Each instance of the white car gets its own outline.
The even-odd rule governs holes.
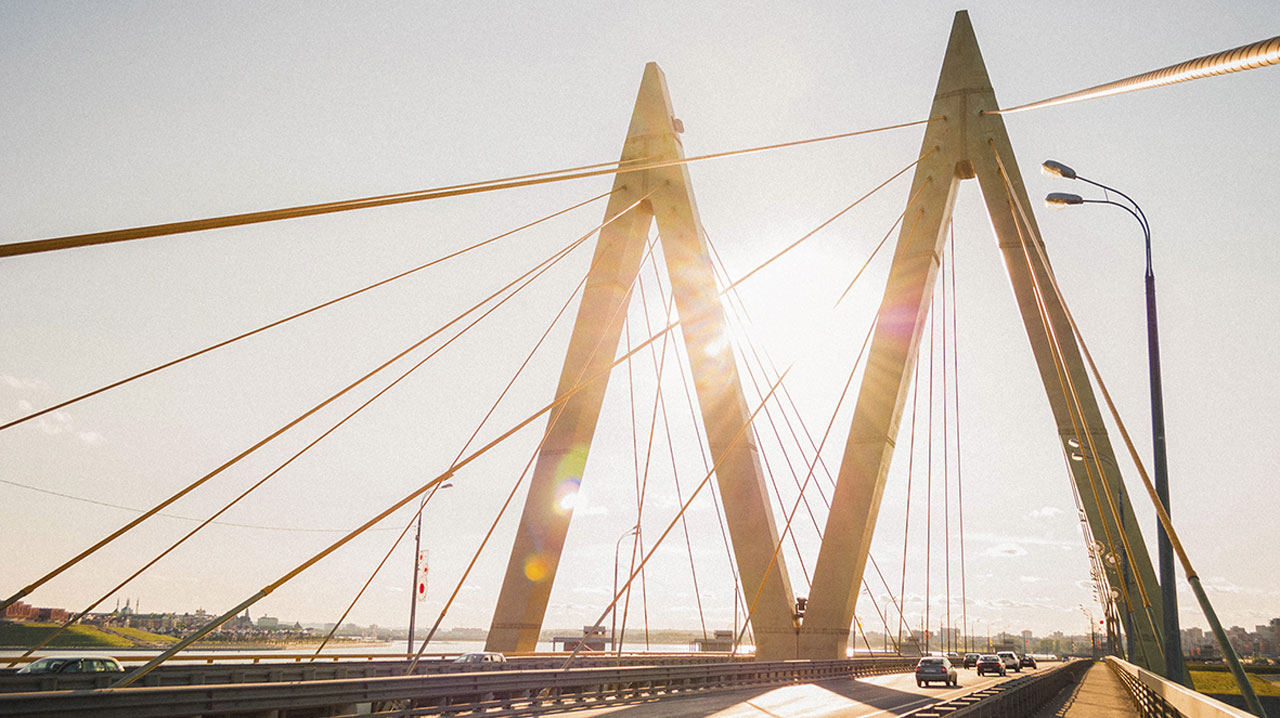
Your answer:
[[[81,673],[120,672],[124,670],[118,661],[112,657],[90,654],[83,655],[70,655],[47,657],[36,660],[19,669],[17,674]]]
[[[1019,658],[1015,652],[1009,651],[1001,651],[996,654],[1005,665],[1006,669],[1021,672],[1021,663]]]
[[[472,652],[463,654],[454,660],[455,663],[502,663],[506,662],[505,656],[501,653],[493,652]]]

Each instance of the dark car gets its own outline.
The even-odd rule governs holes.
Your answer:
[[[963,660],[963,667],[967,669],[975,667],[979,659],[980,655],[977,653],[966,653]]]
[[[980,656],[976,664],[977,675],[982,676],[993,673],[1002,676],[1006,675],[1006,670],[1004,662],[1001,658],[993,654],[985,654]]]
[[[120,672],[124,670],[116,659],[107,656],[89,655],[81,656],[58,656],[41,658],[19,669],[17,674],[81,673]]]
[[[947,686],[957,686],[957,675],[955,669],[947,658],[940,656],[927,656],[920,659],[915,670],[915,676],[918,686],[922,687],[932,682],[942,682]]]
[[[1036,670],[1037,666],[1035,659],[1029,654],[1023,654],[1020,659],[1020,667],[1028,667]]]

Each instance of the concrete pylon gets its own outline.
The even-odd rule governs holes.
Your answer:
[[[1048,288],[1051,269],[1033,249],[1029,257],[1043,292],[1042,303],[1061,348],[1060,365],[1041,316],[1035,287],[1018,231],[1020,223],[1029,243],[1041,241],[1002,117],[981,112],[999,108],[966,11],[956,13],[930,116],[944,119],[929,124],[920,154],[931,153],[917,165],[910,196],[920,196],[902,224],[838,478],[800,634],[798,652],[801,657],[818,659],[843,657],[913,369],[928,313],[958,184],[977,177],[1065,452],[1075,450],[1065,442],[1088,435],[1099,461],[1068,461],[1085,514],[1095,538],[1113,537],[1120,560],[1106,567],[1110,586],[1126,585],[1132,602],[1130,620],[1140,651],[1129,659],[1162,674],[1163,661],[1154,630],[1160,623],[1161,610],[1155,575],[1119,473],[1079,350],[1060,303]],[[1117,570],[1124,560],[1119,537],[1122,526],[1134,558],[1126,571]],[[1073,411],[1067,376],[1073,385],[1081,410]],[[1014,195],[1009,194],[996,159],[998,153]],[[1143,580],[1149,605],[1144,605],[1135,577]],[[1028,226],[1017,217],[1016,203],[1026,209]],[[1101,465],[1104,476],[1090,476]]]
[[[754,595],[757,586],[764,586],[752,620],[759,658],[794,657],[796,628],[791,587],[782,557],[768,567],[778,536],[754,439],[749,430],[730,446],[750,418],[687,171],[683,164],[669,167],[618,173],[605,217],[612,217],[657,188],[648,200],[601,231],[556,394],[565,394],[584,378],[606,369],[615,357],[632,280],[638,271],[652,220],[657,221],[677,309],[685,319],[682,330],[711,454],[719,463],[717,477],[745,595]],[[487,650],[518,652],[534,651],[573,511],[562,499],[579,487],[607,385],[596,380],[569,399],[546,431],[487,640]],[[624,163],[684,157],[663,73],[654,62],[646,66],[621,158]]]

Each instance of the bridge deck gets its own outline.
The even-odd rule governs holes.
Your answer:
[[[1079,682],[1065,689],[1038,712],[1035,718],[1135,718],[1139,715],[1127,690],[1111,669],[1104,663],[1096,663],[1088,669]]]

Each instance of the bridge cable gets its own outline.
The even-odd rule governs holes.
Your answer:
[[[1130,435],[1107,388],[1077,323],[1067,305],[1055,277],[1052,272],[1046,272],[1048,282],[1063,310],[1063,314],[1068,323],[1113,418],[1155,511],[1161,526],[1169,537],[1174,551],[1183,567],[1186,578],[1216,638],[1222,643],[1229,647],[1229,642],[1196,572],[1175,530],[1170,517],[1154,486]],[[1234,652],[1226,652],[1228,664],[1240,688],[1249,711],[1257,715],[1264,715],[1264,711],[1248,678],[1244,673]],[[1041,262],[1047,267],[1048,263],[1043,247],[1037,242],[1031,242]],[[1026,222],[1025,210],[1018,201],[1018,210]],[[1024,253],[1028,242],[1023,241]]]
[[[998,151],[992,146],[992,151],[1004,183],[1011,212],[1015,218],[1015,225],[1022,243],[1024,258],[1031,272],[1040,315],[1050,342],[1051,351],[1068,406],[1077,440],[1083,446],[1087,443],[1102,486],[1112,518],[1115,522],[1124,551],[1124,555],[1130,566],[1136,566],[1128,537],[1110,486],[1107,481],[1090,432],[1086,430],[1082,432],[1083,410],[1075,386],[1075,381],[1065,367],[1060,340],[1050,319],[1039,279],[1035,272],[1023,230],[1023,224],[1016,221],[1017,213],[1022,215],[1023,222],[1027,221],[1014,192]],[[1140,574],[1135,570],[1133,574],[1145,611],[1145,615],[1158,645],[1162,645],[1159,627],[1153,617],[1147,590]],[[1134,613],[1127,586],[1127,581],[1121,580],[1130,613]],[[1093,467],[1086,460],[1085,468],[1094,492]],[[1107,530],[1108,540],[1114,556],[1114,545]],[[1145,652],[1144,641],[1138,641],[1140,648]],[[1077,423],[1077,411],[1081,421]],[[1095,500],[1100,502],[1100,498],[1095,495]],[[1104,519],[1104,529],[1108,525]]]
[[[642,524],[644,501],[647,490],[647,459],[644,484],[642,488],[637,440],[633,369],[631,362],[626,364],[630,415],[633,463],[635,484],[636,510],[635,530],[632,536],[632,544],[629,571],[634,570],[637,551],[643,553],[642,532]],[[623,607],[621,634],[625,639],[631,592],[628,588]],[[631,347],[629,315],[623,318],[623,334],[626,351],[630,352]],[[645,590],[645,575],[641,572],[641,595],[647,597]],[[623,641],[619,640],[614,648],[620,656]],[[664,335],[662,344],[666,345],[669,335]],[[646,649],[648,644],[647,621],[646,623]],[[642,264],[637,275],[639,285]]]
[[[961,452],[960,389],[960,377],[958,368],[959,346],[959,337],[957,324],[958,306],[955,278],[956,257],[954,224],[952,221],[949,239],[951,260],[949,271],[951,283],[952,307],[951,306],[953,378],[954,384],[953,396],[955,413],[956,485],[959,528],[959,534],[962,616],[965,650],[970,649],[967,615],[966,559],[965,550],[965,528],[963,508],[963,490]]]
[[[930,620],[931,598],[931,579],[932,533],[933,521],[932,516],[933,496],[932,491],[934,434],[933,430],[934,406],[934,354],[936,292],[930,296],[929,325],[929,354],[926,429],[927,438],[926,443],[926,541],[924,547],[926,562],[924,616],[924,630],[926,650],[931,646],[931,625]]]
[[[548,426],[511,489],[450,595],[406,671],[406,675],[411,674],[447,614],[515,496],[541,452],[549,435],[549,429],[557,423],[564,410],[564,404],[559,404],[549,419]],[[573,292],[568,297],[558,313],[524,361],[517,373],[522,372],[577,294],[584,287],[603,255],[595,259]],[[589,361],[601,349],[604,338],[602,334],[596,340],[591,352],[575,378],[575,387],[585,384],[584,377]],[[627,304],[639,275],[638,271],[632,278],[624,294],[622,302],[616,307],[608,323],[615,321]],[[481,426],[486,423],[517,377],[513,377],[481,422]],[[481,429],[479,425],[455,458],[454,463],[458,462]],[[649,241],[646,252],[651,254],[655,245]]]
[[[985,110],[980,114],[1007,114],[1144,90],[1214,76],[1233,73],[1280,63],[1280,35],[1232,49],[1203,56],[1155,70],[1058,96],[1001,110]]]
[[[657,395],[657,409],[661,409],[664,430],[677,501],[682,504],[684,500],[680,484],[679,473],[674,450],[674,444],[664,395],[660,390]],[[681,525],[690,566],[693,590],[704,641],[708,639],[705,619],[692,549],[692,544],[687,524],[686,518],[681,516]],[[658,263],[655,255],[651,253],[649,259],[663,308],[665,320],[670,322],[676,310],[674,288],[669,294],[663,285]],[[666,335],[662,344],[661,357],[651,346],[649,354],[655,366],[655,372],[661,385],[663,370],[667,363],[666,352],[670,335]],[[653,330],[649,318],[647,298],[642,280],[638,283],[646,331],[652,335]]]
[[[709,483],[716,470],[730,452],[741,440],[763,405],[771,399],[782,379],[780,378],[735,434],[721,456],[717,458],[711,469],[696,487],[654,544],[644,556],[640,563],[631,573],[625,585],[616,592],[610,604],[593,625],[593,630],[598,630],[604,619],[614,607],[621,596],[630,586],[667,536],[674,528],[677,521],[687,510],[697,496]],[[582,648],[581,641],[567,659],[561,670],[567,669]],[[783,372],[783,378],[791,370],[789,368]]]
[[[942,492],[944,521],[944,551],[946,610],[946,623],[945,640],[948,651],[954,651],[954,625],[952,619],[951,566],[950,481],[948,406],[949,382],[947,361],[949,354],[947,317],[948,311],[948,296],[946,280],[946,271],[951,263],[951,259],[946,253],[944,248],[942,259],[943,266],[939,267],[941,295],[941,323],[942,424],[942,450],[943,488]],[[953,220],[949,219],[948,228],[953,234],[954,230]]]
[[[611,190],[508,231],[430,261],[408,270],[277,320],[262,326],[153,367],[51,406],[7,422],[0,425],[0,431],[39,417],[197,357],[254,335],[276,327],[404,277],[487,245],[611,195],[618,190]]]
[[[1067,403],[1068,412],[1073,428],[1073,432],[1078,438],[1082,433],[1077,414],[1081,409],[1074,399],[1060,352],[1038,284],[1038,280],[1032,268],[1033,289],[1041,322],[1050,341],[1050,350],[1060,388]],[[1101,482],[1108,497],[1108,504],[1112,511],[1111,515],[1124,540],[1123,525],[1113,503],[1110,498],[1110,490],[1100,466],[1098,478],[1095,479],[1093,468],[1086,462],[1086,473],[1095,504],[1102,511],[1102,496],[1098,490],[1097,484]],[[1103,513],[1102,518],[1104,533],[1111,555],[1115,555],[1115,540],[1112,536],[1110,525]],[[1135,614],[1135,607],[1129,591],[1127,581],[1121,580],[1121,586],[1129,615]],[[1011,212],[1015,211],[1013,194],[1006,177],[1005,188]],[[1015,227],[1021,237],[1023,232],[1022,225],[1015,221]],[[1104,582],[1109,584],[1109,579],[1104,570],[1101,575]],[[1024,258],[1030,267],[1030,260],[1024,246]],[[999,162],[998,153],[995,159]]]
[[[138,239],[189,233],[214,229],[458,196],[606,175],[611,175],[684,165],[702,160],[717,159],[864,135],[926,124],[946,118],[939,117],[838,134],[688,157],[646,161],[622,166],[625,162],[616,161],[394,194],[339,201],[108,231],[5,244],[0,244],[0,258]]]
[[[920,371],[919,348],[917,344],[917,355],[915,363],[912,396],[912,409],[910,425],[910,433],[908,453],[907,480],[905,502],[903,553],[900,594],[904,603],[906,599],[905,587],[907,571],[907,561],[910,531],[910,510],[912,482],[914,470],[915,442],[920,383],[919,378]],[[904,613],[900,606],[899,613],[899,646],[902,640],[902,626],[905,619]],[[917,648],[924,656],[924,651],[919,645],[917,640]],[[908,636],[912,632],[908,625]]]
[[[165,549],[78,614],[71,618],[55,631],[46,637],[42,643],[30,649],[23,657],[48,644],[55,636],[86,615],[94,608],[158,562],[239,502],[260,487],[367,407],[514,296],[579,246],[597,230],[593,229],[516,279],[444,326],[447,327],[523,280],[524,284],[502,299],[445,342],[415,364],[288,459],[215,512],[196,527]],[[407,350],[396,357],[404,356]],[[420,346],[425,340],[413,346]]]
[[[0,603],[0,610],[27,595],[37,588],[100,549],[224,471],[292,428],[442,332],[450,326],[498,295],[503,289],[448,322],[334,394],[309,409],[210,472],[181,489],[53,570]],[[608,219],[578,240],[580,242],[639,204],[642,198],[622,212]],[[519,278],[507,286],[518,282]]]
[[[717,485],[713,482],[709,489],[713,507],[713,512],[717,520],[734,589],[734,597],[735,635],[737,630],[736,621],[738,608],[741,607],[745,616],[746,610],[745,600],[740,589],[741,584],[740,577],[717,494]],[[686,373],[687,356],[682,358],[680,352],[681,345],[678,341],[675,346],[677,366],[680,370],[680,377],[692,425],[697,436],[697,442],[704,469],[709,472],[712,468],[707,455],[706,441],[702,432],[697,431],[700,424]]]
[[[869,327],[859,352],[852,365],[848,376],[820,442],[816,456],[820,455],[833,429],[839,410],[847,396],[854,377],[877,324],[874,318]],[[760,597],[769,574],[776,562],[778,554],[791,528],[795,513],[799,506],[800,501],[798,497],[788,514],[783,530],[775,545],[761,582],[748,606],[747,621],[749,622]],[[802,485],[801,496],[815,474],[815,467],[817,462],[817,458],[809,465],[804,483]],[[741,634],[735,638],[735,648],[741,640]]]
[[[658,334],[644,341],[628,354],[617,358],[610,364],[589,376],[522,420],[513,425],[480,448],[371,518],[348,534],[297,566],[241,603],[230,611],[215,618],[196,632],[185,637],[152,660],[108,687],[125,687],[135,682],[177,653],[214,630],[300,574],[415,499],[420,497],[435,486],[453,477],[456,473],[541,417],[562,405],[589,384],[607,376],[613,368],[631,359],[635,354],[685,322],[700,318],[696,312],[693,317],[685,318],[669,325]]]
[[[736,301],[736,307],[731,300],[729,305],[736,315],[741,326],[748,348],[767,380],[769,372],[752,338],[750,329],[751,319],[750,314],[740,294],[735,291],[729,296]],[[809,442],[810,446],[817,452],[818,446],[814,440],[785,384],[780,387],[784,399],[789,403],[792,412],[796,414],[796,419]],[[897,609],[901,611],[900,606],[873,556],[868,552],[868,559],[879,576],[888,596]],[[719,263],[720,270],[727,280],[728,272],[710,236],[704,231],[704,236],[715,260]],[[780,409],[793,439],[799,447],[803,457],[804,449],[799,440],[786,409],[786,405],[780,403]],[[854,283],[861,276],[863,272],[885,244],[885,239],[882,239],[872,251],[854,278]],[[863,583],[878,614],[880,614],[886,630],[886,637],[888,632],[888,625],[883,616],[872,592],[864,578]],[[829,482],[834,487],[835,483],[830,470],[819,453],[816,458],[827,477]],[[903,215],[927,185],[932,181],[929,177],[907,203],[907,207],[903,210]],[[830,503],[821,489],[821,483],[815,482],[814,486],[818,489],[819,495],[828,511],[830,510]],[[817,523],[809,507],[807,499],[805,499],[805,505],[814,524],[819,540],[823,538],[823,532],[817,527]],[[778,373],[776,367],[772,367],[772,359],[768,357],[767,347],[764,353],[774,374]],[[799,494],[803,494],[798,477],[794,477],[794,471],[793,476],[796,480],[797,489],[801,489]],[[852,281],[845,291],[846,295],[853,285]],[[765,412],[767,417],[771,416],[766,406]],[[886,240],[892,231],[892,227],[885,236]],[[913,236],[915,224],[908,237]],[[892,225],[896,227],[902,216]],[[747,363],[748,372],[751,373],[750,363]],[[755,386],[754,373],[752,373],[752,381]],[[782,439],[778,438],[779,444],[782,445]],[[802,569],[804,568],[803,559],[801,558]],[[895,641],[895,649],[900,644]],[[755,390],[760,391],[757,384]],[[790,467],[790,460],[788,455],[788,464]]]
[[[563,316],[572,302],[585,285],[589,276],[599,262],[601,257],[596,257],[581,279],[566,299],[516,371],[482,418],[455,457],[454,462],[460,459],[495,412],[514,384],[523,373],[552,330]],[[311,663],[315,660],[358,601],[367,588],[421,514],[427,503],[435,494],[438,487],[425,496],[418,509],[409,519],[399,536],[388,550],[386,555],[367,580],[364,587],[360,590],[311,658]],[[469,573],[471,565],[463,576],[440,617],[423,643],[424,648],[430,640],[461,585]],[[522,473],[494,521],[490,529],[490,535],[504,513],[518,487],[523,481],[524,473]],[[487,541],[487,535],[480,548],[481,551]],[[473,560],[478,559],[479,549]],[[539,444],[539,450],[546,435]],[[535,459],[538,451],[534,451]]]

